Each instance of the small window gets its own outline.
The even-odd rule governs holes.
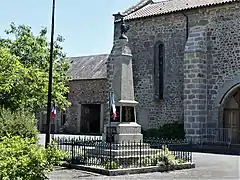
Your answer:
[[[66,122],[66,111],[62,111],[61,114],[61,125],[64,125]]]

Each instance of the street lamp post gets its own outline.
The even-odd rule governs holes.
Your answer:
[[[48,93],[47,111],[47,129],[45,143],[45,147],[47,147],[50,142],[51,125],[51,121],[50,117],[51,113],[52,95],[52,78],[53,60],[53,51],[54,31],[54,25],[55,7],[55,0],[53,0],[52,3],[52,15],[51,30],[51,34],[50,51],[49,68],[49,76]]]

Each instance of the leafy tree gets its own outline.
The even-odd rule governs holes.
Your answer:
[[[23,25],[16,26],[13,22],[9,29],[5,31],[9,38],[0,38],[0,106],[13,111],[20,108],[30,108],[31,111],[35,111],[46,106],[47,102],[48,84],[49,55],[50,44],[47,38],[47,31],[44,27],[37,36],[33,34],[30,27]],[[53,100],[57,105],[58,107],[63,108],[70,105],[65,96],[68,91],[67,85],[69,78],[66,73],[69,67],[69,64],[64,53],[61,43],[65,40],[59,35],[54,43],[53,66],[53,89],[52,96]]]
[[[24,138],[32,138],[36,140],[37,142],[38,138],[38,131],[36,126],[37,122],[36,118],[35,117],[32,113],[21,109],[22,110],[12,112],[9,110],[4,109],[0,109],[0,137],[4,137],[9,135],[10,134],[13,136],[20,136]]]

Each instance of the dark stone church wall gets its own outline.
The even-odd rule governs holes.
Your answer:
[[[238,83],[240,78],[240,14],[239,1],[227,4],[189,10],[185,11],[185,17],[182,12],[133,20],[125,22],[131,27],[127,34],[132,52],[133,56],[133,63],[135,94],[136,99],[139,103],[137,111],[137,119],[144,129],[151,128],[157,128],[159,125],[173,121],[180,121],[184,120],[185,129],[189,137],[193,137],[197,140],[200,136],[202,130],[206,128],[214,128],[221,127],[221,122],[223,119],[222,107],[219,103],[229,89]],[[158,101],[154,100],[154,45],[159,41],[163,42],[165,52],[164,59],[165,63],[164,68],[164,91],[163,100]],[[119,28],[119,24],[115,24],[115,39],[120,36]],[[188,38],[186,41],[186,15],[188,18]]]
[[[126,21],[126,24],[130,25],[130,29],[127,34],[133,57],[134,84],[135,90],[135,97],[139,104],[137,110],[137,122],[142,125],[143,129],[156,128],[163,124],[175,121],[183,121],[183,56],[186,39],[186,19],[183,14],[177,13],[178,14],[173,14],[130,21]],[[164,44],[164,91],[163,100],[154,100],[154,93],[154,45],[160,41]],[[115,38],[119,38],[119,29],[120,28],[115,28]],[[115,27],[119,26],[116,23]]]
[[[205,57],[206,59],[206,67],[207,75],[206,82],[207,88],[206,94],[207,114],[206,126],[209,128],[221,127],[222,115],[222,109],[219,104],[224,95],[231,87],[237,83],[240,76],[240,72],[239,68],[240,64],[240,51],[239,47],[240,43],[240,13],[239,2],[229,4],[221,5],[213,7],[207,7],[199,9],[189,11],[187,14],[189,18],[189,29],[196,27],[200,27],[204,28],[204,39],[206,47]],[[191,38],[195,38],[195,45],[199,40],[199,34],[193,33]]]
[[[240,19],[239,7],[238,3],[231,4],[213,7],[209,7],[193,10],[186,13],[189,18],[189,37],[185,48],[184,71],[184,113],[185,129],[188,136],[193,138],[198,143],[201,135],[209,132],[205,128],[215,128],[222,127],[223,114],[220,102],[226,92],[234,85],[239,82],[240,76],[239,70],[240,56],[239,45],[240,35],[239,31],[240,27],[239,23]]]
[[[209,115],[208,120],[217,126],[221,127],[217,118],[220,116],[220,118],[222,113],[218,112],[219,108],[218,106],[220,101],[219,100],[223,97],[225,92],[231,88],[236,82],[231,83],[231,81],[235,81],[236,77],[239,82],[240,70],[240,13],[239,2],[229,5],[223,6],[216,10],[212,10],[212,14],[214,11],[214,16],[211,16],[211,18],[208,18],[209,23],[206,30],[207,47],[208,67],[208,105]]]

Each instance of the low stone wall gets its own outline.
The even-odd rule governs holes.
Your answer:
[[[176,165],[166,166],[152,166],[148,167],[134,168],[118,169],[110,170],[102,168],[90,166],[77,165],[75,164],[64,163],[62,166],[73,169],[75,169],[92,172],[101,174],[109,176],[114,176],[130,174],[150,173],[155,172],[164,172],[178,170],[186,169],[190,169],[195,168],[195,164],[193,163],[185,163]]]

